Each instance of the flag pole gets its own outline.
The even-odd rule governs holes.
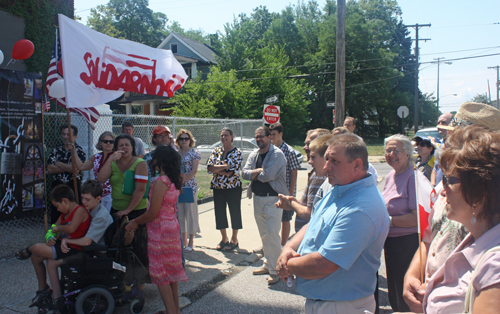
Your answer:
[[[48,230],[48,208],[46,190],[47,192],[46,177],[46,173],[44,168],[44,193],[45,205],[44,222],[45,234]],[[41,119],[42,117],[42,148],[43,156],[45,156],[45,139],[44,135],[45,131],[44,122],[44,118],[45,104],[42,98]],[[45,97],[45,102],[48,101],[47,96],[46,94]]]
[[[76,203],[79,204],[78,189],[77,181],[76,176],[76,168],[75,157],[72,151],[71,153],[72,167],[73,180],[75,196]],[[71,118],[69,109],[66,103],[66,109],[68,125],[68,129],[70,140],[70,142],[75,150],[76,150],[76,143],[74,143],[73,139],[73,132],[71,126]]]
[[[420,212],[419,208],[418,191],[418,186],[419,188],[418,182],[417,167],[415,163],[414,165],[415,189],[416,191],[416,200],[417,222],[418,234],[419,248],[418,246],[420,261],[420,276],[421,284],[425,283],[424,282],[424,268],[423,261],[422,242],[422,238],[420,226]]]

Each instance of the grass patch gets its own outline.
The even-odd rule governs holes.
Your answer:
[[[376,138],[364,138],[364,140],[367,146],[368,154],[370,156],[385,156],[384,139]]]

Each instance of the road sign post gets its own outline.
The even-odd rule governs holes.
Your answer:
[[[408,107],[404,106],[400,106],[397,110],[397,111],[398,116],[402,119],[402,134],[404,134],[404,118],[408,116],[409,112],[409,111]]]
[[[280,108],[279,106],[269,105],[264,105],[263,116],[266,123],[271,124],[278,123],[280,119]]]

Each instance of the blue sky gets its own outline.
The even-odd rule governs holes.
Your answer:
[[[419,86],[422,92],[436,95],[437,83],[437,64],[424,64],[438,58],[454,59],[500,53],[500,0],[479,0],[473,3],[460,0],[456,1],[444,0],[399,0],[398,3],[402,10],[403,22],[408,25],[419,24],[433,24],[419,30],[419,38],[431,38],[430,42],[419,42],[421,59]],[[264,5],[272,12],[279,12],[289,4],[296,4],[296,1],[278,0],[260,1],[224,0],[149,0],[151,10],[165,13],[170,21],[178,21],[184,29],[201,29],[210,34],[223,29],[224,24],[232,21],[234,17],[241,13],[251,14],[253,8]],[[440,63],[440,107],[443,112],[458,110],[461,103],[469,100],[477,94],[487,92],[489,79],[491,99],[496,99],[496,71],[487,67],[500,65],[500,55],[452,61],[451,65]],[[104,0],[74,0],[76,15],[81,16],[84,24],[91,8],[109,2]],[[325,0],[318,0],[320,7],[324,6]],[[413,39],[415,33],[411,31]]]

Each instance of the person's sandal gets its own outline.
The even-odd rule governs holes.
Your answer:
[[[224,251],[231,251],[237,249],[239,247],[239,243],[237,243],[235,244],[230,242],[224,246]]]
[[[229,244],[229,242],[225,242],[221,241],[216,247],[216,248],[218,251],[222,251],[225,247],[225,246]]]
[[[52,295],[52,291],[47,284],[47,286],[45,288],[39,291],[36,291],[36,294],[32,301],[31,305],[28,307],[32,307],[36,306],[39,307],[43,302],[45,300]]]
[[[19,260],[25,260],[31,257],[32,253],[29,249],[31,248],[29,247],[26,248],[21,250],[20,250],[15,253],[15,257]]]

